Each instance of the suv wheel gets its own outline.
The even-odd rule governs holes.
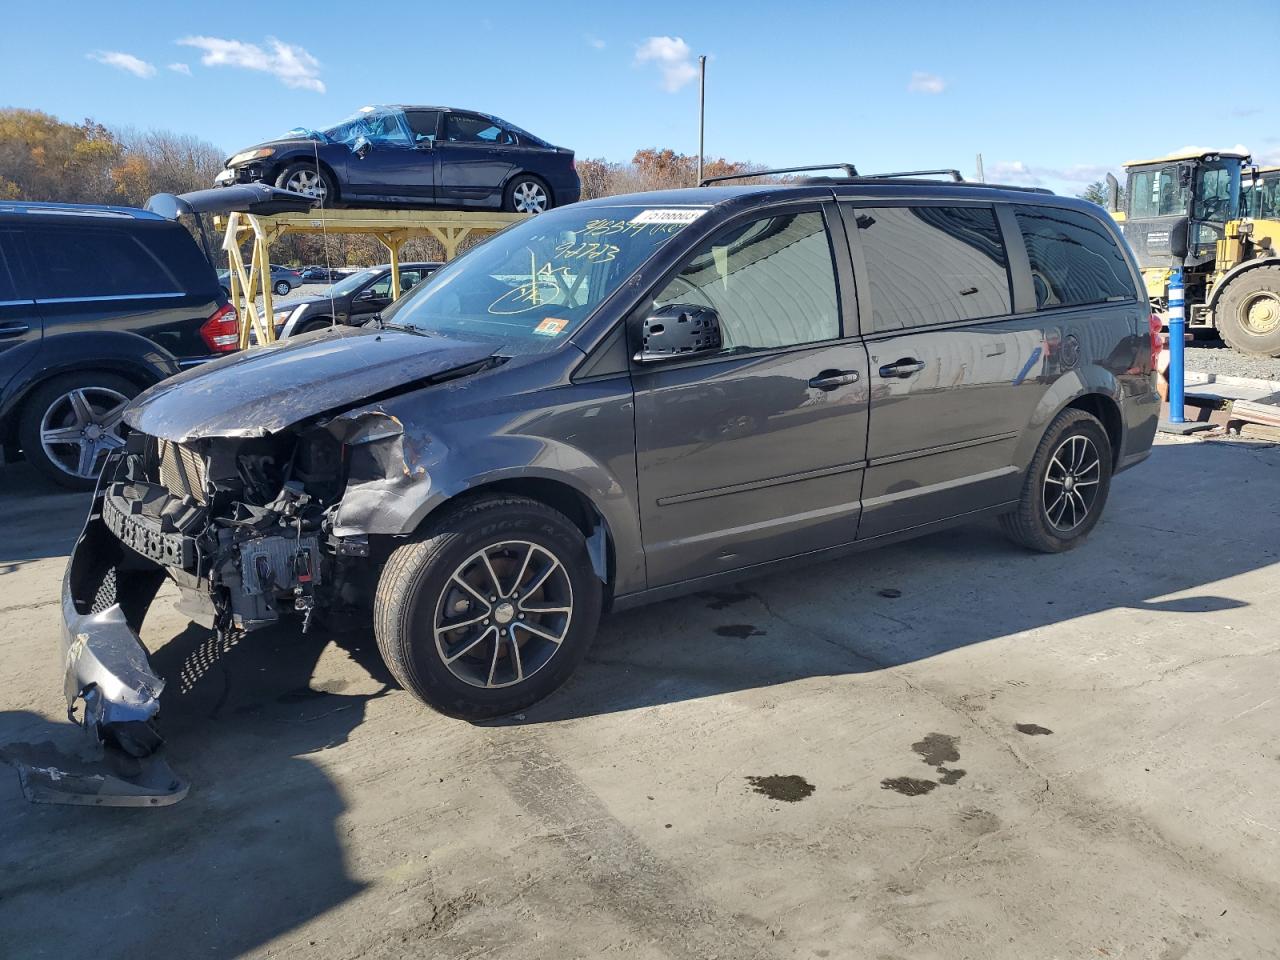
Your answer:
[[[125,443],[121,428],[121,417],[131,398],[140,391],[135,384],[117,375],[104,373],[79,373],[57,377],[36,389],[25,404],[19,426],[19,438],[25,456],[35,469],[62,486],[79,490],[93,489],[107,454]]]
[[[602,603],[602,585],[593,570],[582,533],[562,513],[523,497],[486,497],[450,510],[433,523],[423,538],[398,548],[390,557],[380,577],[374,601],[374,623],[378,646],[390,671],[405,688],[442,713],[469,721],[512,713],[542,699],[560,686],[583,658],[596,632]]]
[[[1039,552],[1056,553],[1070,549],[1082,542],[1098,521],[1107,500],[1112,470],[1112,452],[1107,433],[1100,422],[1090,414],[1074,409],[1066,409],[1052,421],[1040,443],[1026,475],[1019,504],[1016,510],[999,518],[1005,533],[1017,543]]]

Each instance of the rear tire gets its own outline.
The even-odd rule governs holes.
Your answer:
[[[25,457],[36,470],[55,483],[72,490],[90,490],[95,487],[102,463],[109,451],[124,445],[120,415],[129,401],[141,391],[135,383],[115,374],[86,371],[56,377],[36,389],[25,402],[19,424],[19,439]]]
[[[292,288],[287,281],[282,280],[274,283],[273,290],[276,296],[286,296],[291,292]]]
[[[421,539],[394,550],[381,574],[374,599],[374,630],[386,667],[405,688],[442,714],[473,721],[509,714],[533,704],[558,688],[583,659],[597,631],[603,588],[592,567],[583,535],[571,521],[546,505],[523,497],[499,496],[475,500],[450,509],[430,524]]]
[[[1230,347],[1242,353],[1259,356],[1280,357],[1280,266],[1255,267],[1231,279],[1218,300],[1215,310],[1215,322],[1222,337]]]
[[[504,191],[503,211],[533,214],[544,212],[554,206],[550,189],[544,181],[534,175],[520,174],[513,178]]]
[[[1032,550],[1047,553],[1063,552],[1081,544],[1098,521],[1107,501],[1112,471],[1112,449],[1105,428],[1094,416],[1070,407],[1056,416],[1047,429],[1028,468],[1018,506],[1014,511],[999,517],[1003,531],[1013,541]]]

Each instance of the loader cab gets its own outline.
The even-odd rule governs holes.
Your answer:
[[[1259,168],[1250,168],[1245,170],[1242,176],[1242,216],[1253,219],[1280,220],[1280,166]]]
[[[1143,268],[1168,268],[1173,260],[1180,259],[1191,269],[1213,263],[1218,240],[1224,237],[1226,223],[1240,218],[1242,170],[1249,161],[1248,155],[1229,152],[1172,155],[1158,160],[1131,162],[1125,165],[1127,175],[1124,232]],[[1183,230],[1185,234],[1185,258],[1180,257]]]

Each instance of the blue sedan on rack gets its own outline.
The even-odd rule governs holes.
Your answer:
[[[366,107],[325,129],[293,129],[282,137],[246,149],[230,157],[215,181],[218,185],[263,182],[315,197],[322,205],[362,205],[370,202],[460,209],[483,208],[533,214],[580,199],[581,186],[572,150],[553,145],[516,126],[491,115],[451,108],[390,105]]]

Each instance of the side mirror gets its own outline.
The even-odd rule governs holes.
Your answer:
[[[723,346],[718,313],[713,308],[686,304],[674,303],[657,308],[642,322],[641,348],[632,358],[638,362],[651,362],[717,351]]]
[[[373,144],[363,135],[358,137],[353,143],[351,148],[353,153],[361,159],[365,158],[371,150]]]
[[[376,289],[370,288],[363,291],[358,295],[357,299],[361,301],[365,301],[381,299],[381,298]]]
[[[1171,258],[1180,264],[1184,262],[1189,252],[1189,220],[1184,217],[1177,220],[1169,229],[1169,248]]]

